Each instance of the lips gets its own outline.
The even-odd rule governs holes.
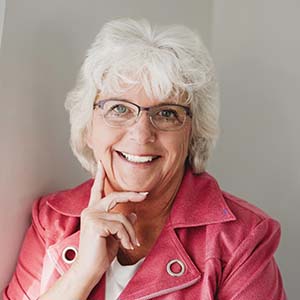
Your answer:
[[[121,151],[117,151],[118,154],[123,158],[130,162],[137,163],[149,163],[159,158],[161,156],[157,155],[136,155],[130,154],[126,152]]]

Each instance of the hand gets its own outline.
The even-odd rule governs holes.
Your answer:
[[[124,203],[129,201],[136,202],[142,202],[146,197],[147,193],[127,192],[113,192],[102,199],[105,177],[105,170],[99,161],[96,177],[92,188],[88,207],[82,211],[81,218],[80,240],[78,256],[72,267],[82,274],[84,278],[96,278],[99,280],[107,269],[114,258],[117,254],[120,245],[127,249],[133,250],[135,246],[139,246],[133,224],[136,219],[136,214],[131,214],[127,217],[122,214],[109,212],[109,210],[119,203]]]

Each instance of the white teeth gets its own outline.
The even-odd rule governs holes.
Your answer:
[[[137,156],[122,152],[121,152],[124,157],[129,161],[137,163],[141,163],[150,162],[155,158],[158,156]]]

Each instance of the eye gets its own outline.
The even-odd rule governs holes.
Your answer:
[[[113,106],[110,110],[114,112],[119,114],[123,114],[127,112],[128,110],[128,109],[125,105],[121,104],[116,104],[118,105]]]
[[[168,119],[173,118],[177,118],[177,112],[171,109],[164,109],[160,111],[159,110],[158,115],[161,117]]]

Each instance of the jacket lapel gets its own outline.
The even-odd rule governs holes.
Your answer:
[[[145,300],[171,293],[189,287],[201,280],[201,272],[195,265],[174,231],[178,228],[187,228],[232,221],[236,218],[229,208],[215,179],[205,172],[198,176],[193,174],[189,169],[185,175],[173,205],[168,221],[151,251],[147,256],[145,260],[119,297],[120,300]],[[175,273],[180,276],[171,275],[168,269],[169,262],[175,262],[172,267],[176,267]],[[181,267],[185,270],[180,275]]]
[[[172,227],[167,226],[163,230],[154,246],[137,272],[120,295],[119,300],[137,300],[150,299],[182,289],[192,285],[199,281],[201,278],[201,273],[194,264],[178,239]]]
[[[185,228],[201,226],[231,221],[236,219],[234,215],[229,208],[215,179],[205,172],[200,175],[194,175],[188,168],[173,205],[168,221],[150,252],[141,266],[121,294],[119,300],[144,300],[149,299],[170,293],[189,287],[201,280],[201,272],[195,265],[178,238],[175,232],[176,228]],[[72,190],[60,193],[48,201],[48,205],[58,212],[64,215],[74,217],[79,217],[82,210],[88,203],[90,189],[94,180],[89,180],[80,186]],[[66,263],[63,259],[64,250],[68,247],[73,247],[78,249],[79,241],[79,230],[70,236],[48,248],[47,253],[61,275],[68,270],[71,264]],[[105,275],[94,289],[91,295],[104,299],[105,281]]]
[[[201,279],[201,273],[193,263],[189,256],[180,242],[171,226],[166,226],[161,233],[155,245],[135,275],[131,280],[120,296],[119,300],[148,299],[176,291],[192,285]],[[72,247],[78,250],[79,242],[79,237],[80,231],[78,231],[61,241],[51,246],[47,250],[47,254],[50,258],[58,272],[62,275],[70,268],[71,264],[64,261],[64,255],[65,249]],[[105,275],[99,283],[93,290],[90,296],[101,295],[101,300],[104,293],[105,287]]]

